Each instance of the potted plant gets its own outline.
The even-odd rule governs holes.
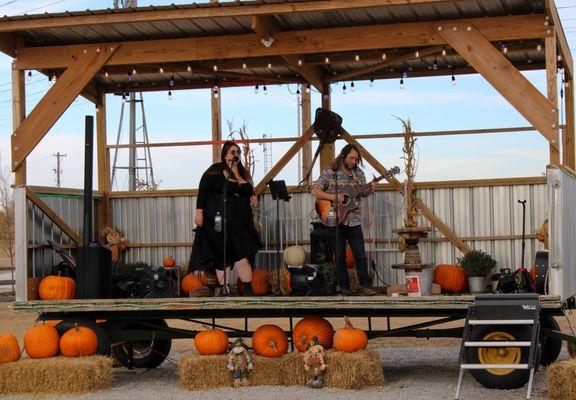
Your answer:
[[[486,290],[486,279],[488,274],[496,267],[497,263],[492,257],[492,256],[480,250],[473,250],[466,254],[458,260],[468,277],[470,291],[472,294],[479,293],[484,293]]]

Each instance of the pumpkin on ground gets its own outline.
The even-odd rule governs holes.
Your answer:
[[[306,255],[305,251],[303,247],[298,245],[294,245],[289,247],[285,249],[284,254],[284,263],[290,265],[298,266],[304,264],[306,260]]]
[[[59,345],[60,339],[57,331],[53,326],[47,325],[37,325],[30,329],[25,333],[24,340],[24,347],[26,352],[30,358],[46,358],[56,356],[59,350]]]
[[[176,261],[173,257],[169,256],[171,257],[166,257],[163,261],[163,266],[167,268],[170,268],[176,266]]]
[[[2,364],[16,361],[20,358],[21,352],[18,342],[16,338],[13,334],[6,332],[0,334],[0,364]]]
[[[293,337],[292,337],[294,345],[299,351],[304,352],[306,351],[306,347],[309,341],[311,341],[313,337],[317,337],[320,343],[324,348],[326,350],[332,347],[334,334],[334,329],[330,323],[324,318],[317,316],[307,316],[298,322],[293,329]]]
[[[288,339],[286,333],[278,326],[269,324],[261,326],[254,332],[252,339],[252,346],[257,355],[267,357],[280,357],[286,353],[288,348]]]
[[[219,355],[224,354],[228,350],[229,342],[228,335],[223,330],[216,328],[212,329],[205,327],[206,331],[197,333],[194,339],[195,346],[201,355]]]
[[[90,356],[96,353],[98,346],[98,340],[96,335],[90,328],[79,326],[76,323],[73,328],[67,331],[60,339],[60,352],[66,357],[71,357]]]
[[[206,281],[204,273],[200,275],[191,273],[185,276],[182,280],[181,285],[182,290],[184,294],[188,295],[198,289],[202,288],[206,288]]]
[[[460,293],[467,289],[468,285],[468,279],[462,267],[454,265],[440,264],[434,269],[434,275],[433,282],[441,286],[442,292],[451,293]]]
[[[76,283],[72,278],[54,275],[50,275],[43,278],[40,282],[38,292],[41,300],[62,300],[73,299],[75,296]]]
[[[337,350],[350,353],[366,349],[368,342],[367,334],[363,330],[355,328],[348,317],[344,317],[346,326],[337,330],[334,335],[333,346]]]

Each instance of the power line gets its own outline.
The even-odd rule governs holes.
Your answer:
[[[22,15],[30,12],[35,11],[52,6],[53,5],[65,2],[67,0],[60,0],[53,2],[39,7],[22,12],[17,15]]]
[[[17,2],[15,1],[20,1],[18,0],[12,0],[5,3],[1,4],[0,3],[0,7],[1,7]]]

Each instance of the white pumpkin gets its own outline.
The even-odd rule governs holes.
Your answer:
[[[285,249],[284,254],[284,263],[290,265],[298,266],[304,264],[306,260],[306,255],[305,250],[302,246],[298,245],[294,245],[289,247]]]

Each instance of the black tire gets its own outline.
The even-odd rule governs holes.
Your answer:
[[[467,362],[473,364],[527,364],[529,355],[529,347],[499,348],[490,348],[492,349],[470,347],[466,349]],[[495,389],[513,389],[522,387],[529,381],[529,370],[513,369],[506,370],[498,369],[489,370],[477,369],[473,369],[469,371],[473,377],[486,388]],[[480,341],[492,338],[489,340],[498,340],[498,332],[502,333],[504,337],[500,340],[530,341],[531,328],[522,326],[498,325],[493,326],[476,326],[472,331],[470,341]]]
[[[171,339],[164,339],[162,340],[148,340],[128,342],[119,343],[113,346],[113,354],[120,363],[126,367],[131,368],[142,368],[153,369],[159,366],[167,357],[171,348]],[[163,327],[169,327],[163,318],[158,320],[147,320],[146,323],[156,325]],[[129,330],[132,328],[141,329],[142,325],[137,322],[132,322],[122,328]],[[133,351],[133,362],[131,366],[129,354],[131,344]]]
[[[108,335],[104,329],[93,321],[80,319],[68,319],[62,321],[58,324],[55,327],[60,337],[75,326],[75,324],[91,329],[97,336],[98,342],[97,354],[106,356],[110,356],[112,352],[111,349],[111,343]]]
[[[562,340],[557,338],[553,338],[545,336],[541,333],[540,337],[541,347],[540,365],[547,366],[551,364],[559,357],[562,347]],[[541,315],[540,320],[541,328],[545,328],[556,331],[560,332],[561,330],[557,322],[554,317],[547,315]]]

